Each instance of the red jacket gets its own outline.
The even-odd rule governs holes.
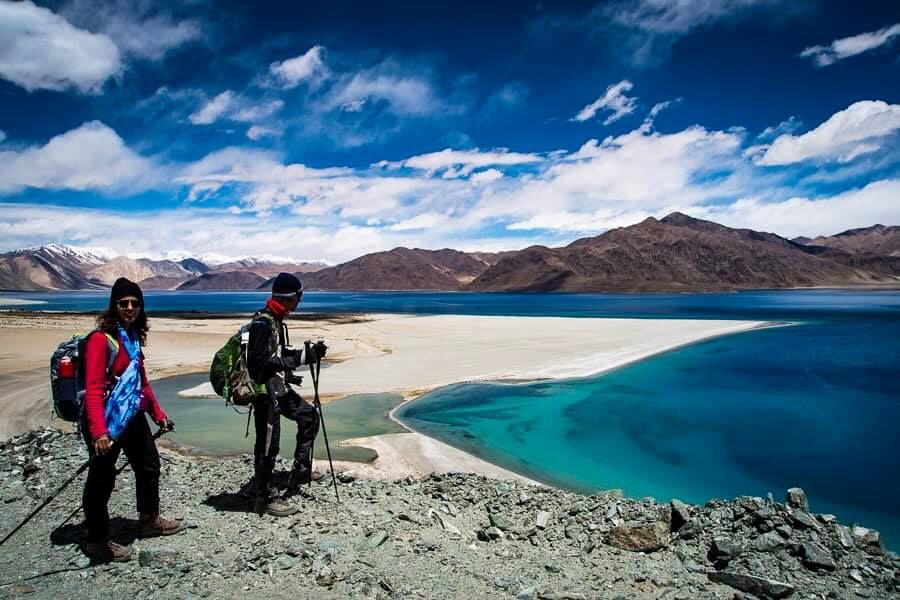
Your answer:
[[[96,334],[89,337],[85,350],[85,396],[84,405],[91,439],[95,440],[108,432],[105,420],[105,409],[107,378],[106,368],[109,349],[108,340],[104,334]],[[150,414],[154,422],[165,420],[167,416],[160,406],[147,378],[142,355],[140,359],[140,372],[142,384],[142,391],[140,408]],[[112,366],[112,375],[119,376],[128,368],[130,360],[121,339],[119,339],[119,349]]]

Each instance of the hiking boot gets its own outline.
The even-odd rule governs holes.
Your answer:
[[[320,472],[316,470],[302,469],[295,469],[291,471],[287,486],[287,490],[292,493],[296,493],[302,485],[307,484],[311,481],[318,481],[322,479],[324,475]]]
[[[123,546],[110,540],[103,542],[87,542],[83,549],[84,554],[93,560],[100,562],[126,562],[131,559],[132,551],[131,547]]]
[[[154,515],[141,515],[138,533],[138,537],[149,537],[166,536],[176,534],[184,529],[184,523],[179,520],[168,519],[158,514]]]
[[[298,508],[295,506],[279,498],[272,499],[262,498],[258,498],[256,502],[255,509],[256,513],[260,515],[266,514],[278,517],[286,517],[294,514],[298,512]]]

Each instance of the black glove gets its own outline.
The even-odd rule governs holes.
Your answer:
[[[324,358],[327,351],[327,346],[321,341],[319,341],[314,344],[307,340],[304,344],[304,351],[306,364],[314,364]]]
[[[320,360],[325,357],[327,351],[327,347],[323,340],[319,340],[313,347],[316,349],[317,357]]]
[[[167,417],[166,419],[158,421],[157,424],[159,428],[158,434],[161,435],[170,432],[175,431],[175,424],[173,420]]]
[[[297,368],[299,364],[296,354],[288,354],[283,356],[274,358],[273,361],[277,364],[277,369],[283,371],[293,370]]]

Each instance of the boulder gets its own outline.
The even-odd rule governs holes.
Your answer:
[[[789,507],[807,512],[809,512],[809,506],[807,497],[803,489],[796,487],[792,487],[787,490],[786,495],[786,503]]]
[[[835,563],[829,552],[824,548],[818,544],[811,542],[801,544],[801,553],[805,567],[815,570],[820,569],[834,571],[836,567]]]
[[[668,546],[670,539],[668,521],[658,521],[651,524],[615,527],[608,532],[605,541],[608,545],[633,552],[650,552],[664,548]]]

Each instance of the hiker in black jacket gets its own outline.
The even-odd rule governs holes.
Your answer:
[[[274,497],[272,478],[276,458],[279,451],[280,427],[280,414],[296,422],[298,427],[293,467],[288,484],[288,492],[296,492],[302,484],[323,477],[312,469],[312,453],[314,441],[319,429],[319,419],[314,407],[303,400],[285,381],[286,375],[299,367],[315,363],[325,356],[327,348],[323,342],[305,344],[303,349],[294,350],[289,347],[289,336],[283,319],[299,305],[302,294],[302,284],[298,278],[288,273],[280,273],[273,282],[272,295],[267,301],[266,307],[256,314],[249,330],[248,353],[248,367],[251,378],[258,384],[265,385],[267,393],[256,396],[253,402],[255,425],[254,465],[257,497],[255,509],[260,514],[266,513],[276,516],[287,516],[297,512],[297,508],[282,499]]]

